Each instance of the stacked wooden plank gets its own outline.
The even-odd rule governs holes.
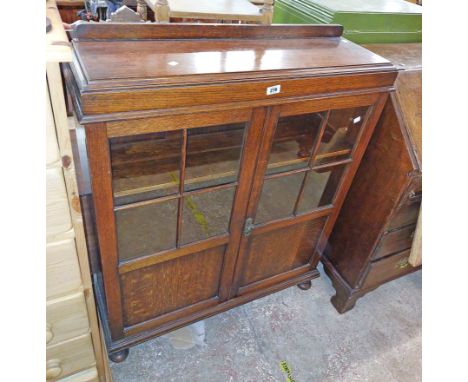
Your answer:
[[[60,62],[72,61],[71,48],[64,30],[54,1],[50,0],[46,4],[48,17],[52,24],[52,29],[47,35],[47,74],[46,135],[47,139],[46,174],[46,243],[46,267],[47,273],[46,300],[46,377],[47,381],[106,382],[105,363],[98,324],[90,275],[79,201],[76,190],[76,184],[60,69]]]

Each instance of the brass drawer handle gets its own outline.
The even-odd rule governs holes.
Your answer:
[[[47,361],[46,366],[46,379],[49,380],[59,377],[62,372],[61,361],[58,359],[52,359]]]
[[[408,257],[407,257],[405,258],[404,258],[399,261],[398,262],[395,267],[398,269],[403,269],[407,267],[408,265],[409,267]]]

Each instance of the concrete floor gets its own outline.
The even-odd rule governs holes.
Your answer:
[[[206,345],[195,347],[189,350],[176,350],[171,346],[167,337],[162,337],[132,348],[125,363],[110,365],[115,382],[229,382],[247,382],[288,381],[278,363],[286,361],[291,370],[292,379],[296,382],[358,381],[383,382],[416,382],[421,380],[421,271],[385,285],[359,300],[353,310],[340,316],[328,301],[334,292],[330,282],[320,269],[322,277],[313,281],[313,287],[307,292],[294,287],[234,309],[206,320]]]

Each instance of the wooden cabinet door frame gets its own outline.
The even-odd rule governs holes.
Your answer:
[[[255,220],[264,183],[269,156],[275,135],[276,126],[281,117],[298,115],[308,113],[325,112],[326,116],[322,122],[317,136],[313,144],[311,159],[317,153],[326,125],[331,110],[355,107],[369,107],[358,136],[349,158],[336,162],[332,165],[327,164],[320,167],[331,167],[342,164],[345,168],[337,187],[332,205],[321,207],[304,214],[296,214],[298,201],[304,189],[304,180],[295,204],[293,216],[271,221],[261,224],[253,225],[248,233],[243,233],[239,246],[239,252],[230,292],[229,298],[252,292],[292,278],[304,275],[315,268],[319,260],[319,256],[326,242],[366,147],[373,132],[376,123],[387,97],[387,93],[371,93],[367,94],[304,101],[270,107],[265,123],[263,137],[252,182],[252,188],[245,216],[249,224]],[[283,228],[317,219],[322,218],[326,219],[321,234],[314,252],[310,256],[309,263],[301,267],[253,283],[247,286],[242,286],[241,281],[249,254],[249,244],[254,236],[265,233],[274,229]],[[303,170],[291,170],[276,175],[281,176],[304,172]],[[307,168],[312,168],[310,161]],[[270,174],[270,179],[276,176]]]
[[[325,111],[332,109],[360,106],[371,106],[358,138],[360,145],[355,145],[351,160],[345,160],[346,169],[343,175],[332,206],[327,206],[302,215],[261,224],[253,228],[252,236],[277,228],[286,227],[320,218],[326,218],[319,243],[308,264],[292,272],[287,272],[268,281],[268,285],[260,281],[254,291],[297,276],[303,276],[316,266],[321,249],[326,241],[371,135],[386,98],[387,93],[369,93],[358,95],[321,98],[268,107],[219,111],[207,113],[169,115],[139,120],[86,124],[86,138],[89,161],[104,287],[110,333],[113,341],[121,340],[127,335],[154,328],[169,322],[214,306],[239,295],[240,287],[239,283],[248,253],[248,238],[244,233],[246,218],[255,218],[259,202],[269,154],[274,137],[277,122],[280,117]],[[187,129],[221,124],[246,121],[246,127],[228,233],[210,238],[157,254],[119,263],[112,183],[112,174],[109,138],[164,131],[184,129],[184,145],[187,140]],[[210,248],[214,248],[226,244],[217,296],[204,302],[187,306],[128,327],[124,325],[121,280],[122,274]],[[316,152],[325,125],[324,123],[313,146]]]
[[[247,206],[257,155],[257,148],[261,141],[267,108],[261,107],[242,111],[225,111],[187,115],[166,116],[148,119],[143,121],[126,121],[115,123],[99,123],[86,125],[86,141],[88,153],[98,236],[105,297],[107,302],[107,312],[111,336],[114,341],[121,339],[128,333],[151,328],[201,309],[212,307],[228,298]],[[115,211],[126,207],[114,205],[113,195],[110,144],[110,137],[122,137],[168,130],[173,126],[177,126],[184,131],[184,147],[182,155],[182,170],[185,164],[187,137],[187,130],[191,128],[217,125],[223,123],[246,122],[237,181],[234,183],[236,188],[232,207],[228,233],[191,243],[169,250],[123,262],[119,260],[118,250]],[[204,302],[187,306],[128,327],[124,325],[121,276],[125,273],[144,268],[176,258],[223,245],[227,246],[224,253],[217,297]],[[178,212],[178,228],[182,218]],[[182,185],[180,185],[179,196],[181,201]],[[136,202],[142,205],[148,202]]]

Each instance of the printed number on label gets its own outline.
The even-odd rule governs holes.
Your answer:
[[[266,95],[272,95],[280,93],[281,89],[281,85],[277,85],[269,87],[266,90]]]

